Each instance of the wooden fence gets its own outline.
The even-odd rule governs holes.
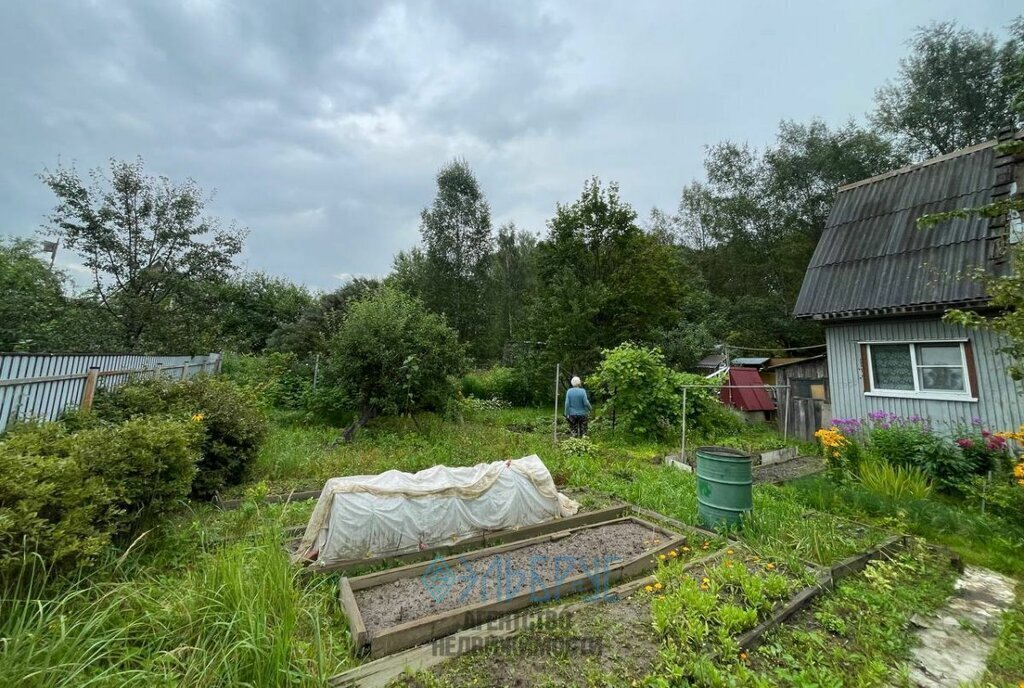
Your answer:
[[[221,355],[216,353],[202,356],[175,356],[0,353],[0,433],[4,432],[10,423],[21,420],[54,420],[68,409],[91,406],[96,389],[112,389],[131,380],[162,375],[171,379],[184,379],[203,372],[214,374],[220,371]]]

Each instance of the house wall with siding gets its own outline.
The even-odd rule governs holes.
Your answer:
[[[833,418],[864,418],[870,411],[883,410],[906,417],[916,414],[931,419],[937,428],[969,423],[973,417],[981,417],[991,429],[1015,429],[1024,422],[1024,389],[1006,374],[1009,358],[999,351],[1001,340],[995,333],[979,330],[971,330],[936,319],[893,318],[884,320],[860,321],[826,326],[829,378]],[[864,391],[864,375],[859,344],[863,342],[952,340],[967,339],[972,343],[978,379],[977,402],[932,400],[867,396]]]

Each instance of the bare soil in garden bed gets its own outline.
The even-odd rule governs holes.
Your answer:
[[[579,530],[563,538],[526,546],[498,554],[461,563],[447,571],[442,578],[430,584],[422,577],[405,578],[354,592],[366,629],[371,633],[474,603],[507,599],[510,587],[521,583],[520,592],[544,588],[556,582],[581,574],[594,575],[616,563],[629,560],[663,543],[665,535],[638,524],[627,522]]]
[[[753,480],[755,484],[768,483],[775,483],[787,481],[824,471],[826,467],[823,460],[819,457],[813,456],[803,456],[791,460],[775,464],[756,466],[753,470]]]
[[[727,566],[743,567],[755,575],[783,574],[796,592],[802,583],[781,565],[767,561],[739,544],[727,544],[716,551],[720,541],[707,550],[700,544],[681,552],[671,564],[685,566],[664,590],[646,586],[619,600],[593,603],[571,615],[559,616],[552,622],[524,631],[513,637],[450,660],[432,669],[433,679],[420,675],[404,676],[390,685],[414,688],[429,686],[461,687],[480,686],[632,686],[658,669],[663,642],[652,626],[652,601],[686,577],[701,583],[714,567]],[[736,603],[736,595],[723,588],[716,593],[720,604]],[[774,610],[762,614],[761,618],[769,617]],[[775,608],[785,605],[784,599]]]

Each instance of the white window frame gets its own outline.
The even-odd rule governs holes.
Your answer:
[[[866,357],[867,369],[864,373],[867,377],[867,385],[869,391],[863,392],[865,396],[876,397],[905,398],[944,401],[978,402],[977,391],[972,383],[967,356],[968,339],[922,339],[920,340],[880,340],[859,342],[859,345],[867,347]],[[917,346],[930,344],[959,345],[963,374],[966,392],[947,392],[923,389],[921,385],[917,352]],[[896,390],[876,389],[875,385],[871,345],[905,345],[909,347],[915,390]]]

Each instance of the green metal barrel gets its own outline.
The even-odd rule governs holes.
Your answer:
[[[716,529],[723,526],[728,527],[740,524],[743,514],[752,510],[752,456],[734,449],[723,447],[699,447],[696,452],[696,478],[698,502],[698,516],[700,523],[706,527]]]

